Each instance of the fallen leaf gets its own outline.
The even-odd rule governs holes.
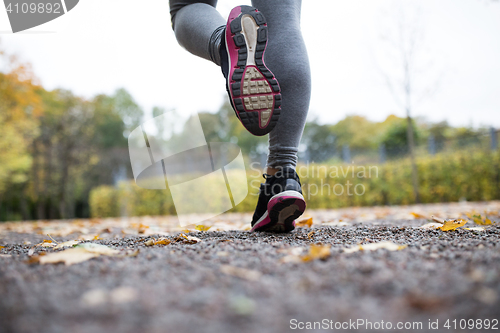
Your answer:
[[[431,217],[433,221],[443,224],[445,223],[445,220],[440,218],[433,215]]]
[[[302,256],[301,259],[304,262],[313,261],[311,260],[320,259],[325,259],[330,256],[331,252],[330,251],[330,246],[328,245],[321,245],[311,244],[309,251],[306,255]]]
[[[463,228],[464,230],[479,231],[484,231],[487,229],[483,227],[472,227],[470,228]]]
[[[201,239],[193,236],[188,236],[181,233],[174,239],[174,241],[179,242],[179,241],[182,242],[189,244],[194,244],[202,241]]]
[[[42,242],[35,245],[36,246],[46,247],[50,247],[51,248],[56,246],[57,244],[51,240],[43,240]]]
[[[359,251],[374,251],[380,249],[386,249],[389,251],[395,251],[403,249],[407,247],[407,245],[401,245],[388,241],[382,241],[384,242],[373,243],[361,245],[361,244],[356,245],[349,248],[344,249],[344,253],[351,253]]]
[[[434,229],[438,228],[442,226],[442,224],[440,223],[430,222],[432,223],[423,224],[425,225],[420,226],[420,228],[425,229]]]
[[[445,221],[442,227],[436,228],[444,231],[451,231],[456,229],[466,224],[467,222],[468,221],[461,219],[457,219],[459,220],[451,220]]]
[[[1,249],[5,248],[5,246],[0,246],[0,250]]]
[[[288,247],[290,248],[278,249],[277,252],[279,253],[283,253],[285,254],[297,256],[303,253],[304,249],[303,247]]]
[[[221,265],[220,269],[222,273],[233,276],[237,277],[251,281],[257,281],[261,278],[262,274],[258,271],[227,265]]]
[[[81,302],[84,307],[92,308],[93,307],[106,303],[109,295],[105,289],[99,289],[93,289],[85,292],[81,297]]]
[[[208,226],[202,225],[197,225],[196,228],[196,230],[201,231],[207,231],[212,227]]]
[[[48,255],[37,257],[31,257],[35,263],[37,261],[41,264],[53,264],[57,263],[62,262],[66,265],[70,265],[83,262],[88,260],[99,256],[100,254],[96,253],[88,252],[84,249],[80,248],[72,248],[61,251],[47,254]]]
[[[313,218],[311,216],[311,218],[300,220],[302,221],[297,221],[295,224],[296,227],[306,227],[306,226],[310,228],[312,226],[313,222]]]
[[[308,239],[312,239],[312,238],[316,231],[312,230],[314,231],[309,232],[307,235]]]
[[[133,301],[138,297],[138,293],[134,288],[128,287],[120,287],[113,289],[110,293],[110,297],[112,302],[116,304],[128,303]]]
[[[409,213],[417,219],[426,219],[427,217],[421,214],[414,212]]]
[[[66,265],[70,265],[83,262],[101,255],[118,257],[135,256],[140,252],[137,250],[127,254],[128,253],[122,255],[120,250],[110,248],[104,245],[93,243],[83,243],[72,248],[61,251],[51,253],[44,255],[35,256],[29,259],[27,263],[53,264],[62,262]]]
[[[110,256],[121,253],[120,252],[120,251],[116,249],[113,249],[107,246],[101,244],[93,243],[84,243],[73,247],[77,249],[82,249],[90,253],[95,253],[101,255],[106,255]]]
[[[147,246],[162,245],[167,245],[171,243],[171,241],[167,238],[161,238],[157,240],[153,238],[145,242],[146,247]]]
[[[280,249],[276,252],[280,253],[284,253],[288,255],[280,259],[281,264],[282,263],[286,263],[293,262],[297,263],[302,261],[300,257],[301,254],[303,253],[304,249],[303,247],[292,247],[290,248]]]
[[[138,233],[141,234],[145,233],[147,231],[145,230],[149,228],[149,226],[147,225],[143,225],[145,224],[140,223],[138,227]]]
[[[482,225],[491,225],[492,223],[492,221],[485,216],[483,219],[481,215],[466,213],[467,216],[477,224]]]
[[[170,240],[166,238],[161,238],[153,243],[155,244],[153,245],[167,245],[171,243],[171,240]]]
[[[79,243],[79,241],[75,240],[71,240],[69,241],[65,241],[67,242],[60,243],[56,246],[53,248],[56,249],[67,247],[70,247],[75,245]]]

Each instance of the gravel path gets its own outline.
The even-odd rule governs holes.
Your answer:
[[[176,240],[176,235],[166,236],[172,243],[165,245],[146,246],[145,242],[159,235],[115,237],[90,241],[122,250],[140,250],[134,257],[113,257],[103,256],[69,266],[62,264],[28,264],[29,254],[59,251],[32,245],[47,239],[44,235],[6,231],[0,234],[0,275],[0,332],[121,332],[283,332],[318,322],[315,332],[341,325],[353,331],[389,330],[389,323],[394,331],[429,331],[429,320],[438,325],[439,331],[459,331],[460,320],[479,319],[484,326],[487,318],[500,329],[500,226],[494,225],[483,231],[458,229],[454,231],[426,230],[419,227],[429,221],[425,219],[356,222],[355,218],[349,225],[300,228],[289,234],[281,235],[243,231],[215,231],[188,233],[202,240],[194,244]],[[388,240],[408,247],[395,251],[385,249],[347,253],[345,249],[357,244],[367,244]],[[331,245],[329,257],[305,262],[300,259],[309,249],[312,244]],[[71,235],[64,237],[54,237],[57,242],[72,239]],[[479,321],[475,321],[474,328],[465,331],[477,331]],[[396,329],[397,324],[407,325],[407,329]],[[449,318],[450,330],[443,327]]]

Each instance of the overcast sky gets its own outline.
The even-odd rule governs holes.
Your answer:
[[[469,126],[492,125],[500,129],[500,2],[481,0],[418,0],[413,1],[373,0],[308,0],[303,3],[302,28],[310,59],[313,78],[313,90],[309,119],[317,118],[321,123],[334,123],[349,114],[364,115],[373,120],[381,121],[391,114],[404,116],[404,110],[396,103],[385,82],[385,77],[398,78],[402,69],[392,57],[391,46],[383,37],[398,32],[398,4],[402,3],[402,12],[407,16],[406,25],[419,12],[419,31],[422,37],[415,63],[420,72],[416,77],[416,91],[434,90],[413,107],[413,114],[434,121],[448,120],[452,125]],[[88,98],[99,93],[112,93],[116,88],[125,87],[148,113],[153,106],[172,107],[185,114],[200,111],[216,111],[225,98],[225,81],[218,67],[207,61],[191,55],[177,45],[170,25],[168,0],[82,0],[71,12],[51,22],[22,33],[12,34],[4,7],[0,8],[0,39],[3,48],[32,63],[36,74],[47,89],[62,87]],[[225,18],[233,6],[250,2],[221,0],[218,9]]]

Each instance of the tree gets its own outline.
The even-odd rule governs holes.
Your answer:
[[[3,198],[7,196],[10,201],[14,199],[12,194],[16,193],[13,189],[24,194],[32,161],[30,151],[33,140],[37,133],[38,119],[42,112],[41,101],[37,93],[41,89],[29,65],[21,62],[18,58],[0,49],[0,167],[0,209],[2,206]],[[18,200],[23,217],[28,217],[28,209],[25,196],[21,195]]]
[[[419,81],[424,77],[425,66],[429,70],[429,64],[423,65],[422,51],[423,47],[423,22],[420,8],[409,8],[398,2],[395,17],[387,20],[385,22],[395,23],[385,31],[382,37],[386,47],[386,62],[388,65],[386,69],[382,69],[381,72],[390,91],[397,105],[403,109],[406,115],[407,125],[407,140],[412,168],[412,179],[415,201],[419,203],[418,182],[418,174],[415,159],[415,142],[414,127],[412,117],[415,105],[422,101],[427,97],[434,93],[438,86],[439,80],[434,80],[434,82],[427,82],[423,83]]]

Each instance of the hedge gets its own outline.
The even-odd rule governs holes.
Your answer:
[[[378,165],[352,165],[347,164],[333,165],[319,164],[299,165],[297,169],[302,182],[303,191],[309,208],[336,208],[354,206],[403,205],[415,203],[411,178],[411,164],[407,158]],[[417,163],[420,203],[450,202],[463,200],[472,201],[480,201],[500,199],[500,156],[499,152],[467,151],[418,158]],[[90,198],[91,216],[98,217],[160,215],[176,214],[170,190],[150,190],[139,188],[132,180],[121,184],[117,187],[105,186],[96,187],[91,193]],[[263,179],[254,171],[249,171],[247,175],[249,193],[245,200],[229,211],[233,212],[251,212],[255,208],[259,184]],[[204,194],[194,188],[189,195],[215,207],[220,203],[224,191],[216,190]]]

